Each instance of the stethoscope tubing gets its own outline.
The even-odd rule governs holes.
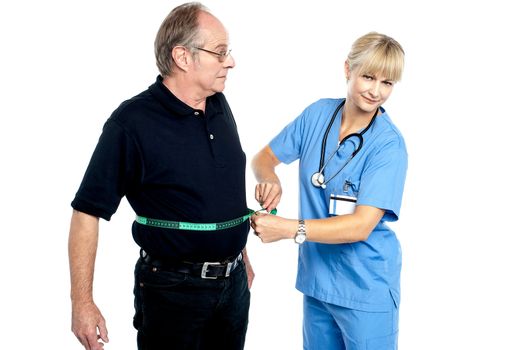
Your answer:
[[[345,103],[344,99],[337,107],[334,112],[328,125],[323,137],[321,150],[319,167],[317,172],[313,174],[312,179],[313,186],[325,188],[326,184],[339,174],[350,162],[362,148],[364,142],[363,135],[372,125],[378,113],[379,109],[378,107],[373,117],[367,126],[359,133],[352,133],[344,137],[339,143],[335,151],[334,150],[325,164],[325,155],[327,139],[337,115]],[[324,179],[323,171],[327,165],[334,156],[340,147],[344,142],[353,137],[357,137],[359,140],[358,145],[346,162],[337,172],[326,181]],[[322,179],[320,182],[320,176]]]

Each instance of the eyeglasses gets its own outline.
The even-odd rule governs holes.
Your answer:
[[[226,51],[217,52],[213,51],[198,47],[192,47],[195,49],[209,53],[214,55],[218,57],[219,62],[224,62],[230,54],[231,53],[231,49],[230,49]]]

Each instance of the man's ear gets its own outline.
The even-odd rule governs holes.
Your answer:
[[[192,58],[188,56],[192,54],[184,47],[182,46],[175,46],[172,50],[172,58],[176,66],[180,69],[187,72],[189,64]]]

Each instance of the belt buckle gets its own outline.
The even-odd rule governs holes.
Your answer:
[[[208,268],[209,266],[213,266],[222,265],[218,262],[204,262],[203,265],[201,272],[201,278],[206,279],[217,279],[217,277],[215,276],[207,276],[206,273],[208,272]]]

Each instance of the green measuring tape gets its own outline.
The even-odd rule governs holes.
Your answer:
[[[249,213],[241,217],[224,222],[218,223],[194,223],[173,221],[154,219],[143,217],[137,215],[135,221],[143,225],[161,228],[184,230],[205,231],[211,231],[227,229],[239,225],[244,222],[255,213],[266,209],[261,209],[256,211],[249,209]],[[273,209],[269,214],[276,215],[278,209]]]

